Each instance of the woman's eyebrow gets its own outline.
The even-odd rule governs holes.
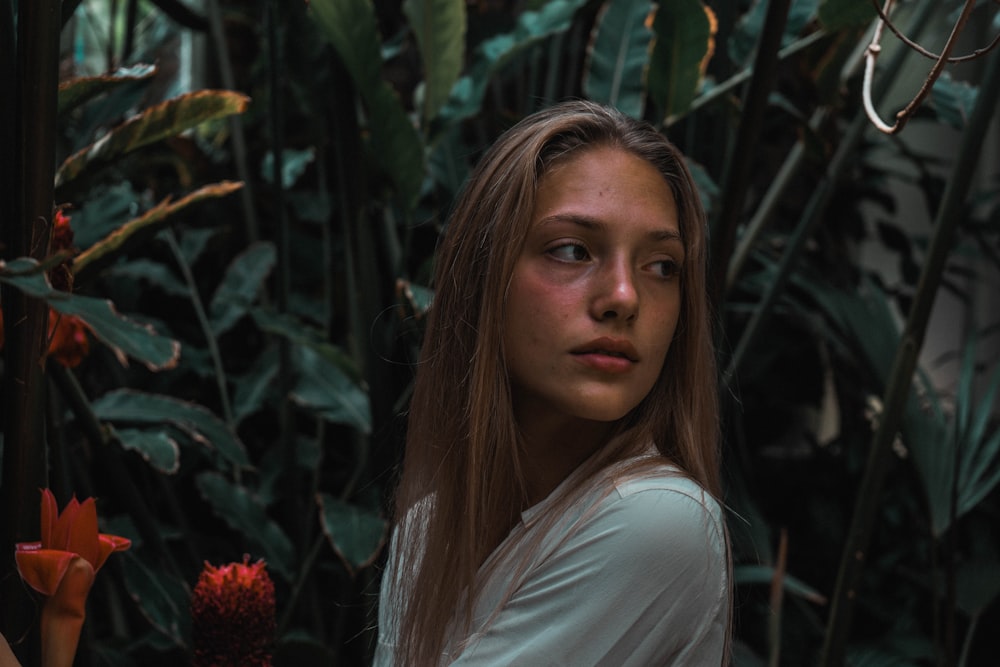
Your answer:
[[[543,218],[537,222],[538,226],[561,223],[570,223],[594,231],[605,231],[607,226],[602,220],[582,214],[574,214],[558,213]],[[657,227],[649,230],[646,234],[651,242],[670,242],[674,241],[684,243],[679,231],[666,227]]]

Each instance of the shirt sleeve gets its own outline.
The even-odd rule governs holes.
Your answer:
[[[691,494],[673,489],[651,488],[624,495],[614,493],[565,543],[531,571],[500,611],[472,637],[452,663],[455,667],[544,666],[548,665],[637,667],[651,665],[703,667],[722,664],[728,628],[727,556],[718,505],[706,494]]]

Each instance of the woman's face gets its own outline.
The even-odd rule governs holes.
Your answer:
[[[640,403],[657,381],[675,330],[681,305],[680,270],[685,258],[674,197],[662,175],[649,163],[616,147],[587,148],[555,166],[542,176],[526,241],[514,268],[507,299],[504,342],[516,417],[523,432],[566,428],[566,434],[587,423],[619,420]]]

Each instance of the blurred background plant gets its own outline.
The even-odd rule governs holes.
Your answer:
[[[435,242],[469,167],[500,132],[528,113],[571,95],[610,103],[661,128],[690,158],[712,223],[712,282],[719,329],[728,502],[736,565],[735,665],[986,665],[995,660],[986,628],[1000,623],[1000,538],[996,534],[1000,438],[997,422],[1000,200],[996,101],[998,12],[996,2],[917,0],[889,4],[890,25],[877,30],[878,6],[868,0],[621,1],[365,0],[205,0],[0,0],[0,278],[4,321],[0,629],[25,665],[34,664],[39,602],[14,573],[14,543],[38,539],[37,488],[98,498],[104,530],[133,540],[92,590],[77,662],[90,665],[167,664],[192,657],[191,594],[204,564],[263,558],[273,579],[277,612],[274,664],[368,664],[390,495],[400,454]],[[86,342],[66,365],[49,342],[49,311],[83,322]],[[907,105],[927,81],[929,94],[891,135],[876,130],[863,100],[885,119]],[[55,240],[56,208],[70,220],[72,243]]]

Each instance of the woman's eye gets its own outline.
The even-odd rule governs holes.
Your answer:
[[[549,249],[548,253],[555,258],[563,261],[572,262],[585,261],[589,256],[587,251],[582,245],[576,244],[565,244]]]
[[[662,261],[658,261],[653,264],[654,269],[661,277],[670,279],[676,277],[680,272],[680,266],[675,260],[663,260]]]

